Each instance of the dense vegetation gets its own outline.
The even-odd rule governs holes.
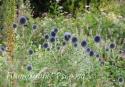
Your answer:
[[[41,0],[0,0],[0,87],[125,87],[125,33],[125,9],[124,11],[125,6],[124,1],[112,0],[63,0],[59,1]]]

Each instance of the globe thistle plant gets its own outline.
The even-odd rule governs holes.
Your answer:
[[[28,51],[29,55],[32,55],[34,53],[32,49],[30,48]]]
[[[114,49],[116,46],[116,44],[115,43],[111,43],[109,46],[110,49]]]
[[[56,35],[57,34],[53,31],[51,31],[50,36],[55,37]]]
[[[71,40],[71,41],[74,45],[75,42],[76,44],[78,40],[77,37],[73,36]]]
[[[16,27],[17,29],[17,24],[15,23],[14,22],[12,26],[14,30]]]
[[[121,84],[125,83],[124,82],[124,78],[120,76],[119,78],[118,76],[118,82]]]
[[[47,39],[45,40],[49,39],[49,35],[47,33],[44,37],[44,39]]]
[[[55,28],[54,27],[53,32],[57,33],[59,31],[57,30],[59,29]]]
[[[47,48],[49,47],[48,43],[44,43],[42,46],[42,48],[48,49]]]
[[[94,51],[91,50],[89,53],[89,56],[94,56]]]
[[[101,41],[101,37],[98,35],[97,34],[94,38],[94,40],[97,44],[98,43]]]
[[[85,40],[84,39],[81,43],[82,48],[83,47],[86,47],[87,45],[87,41]]]
[[[27,65],[27,70],[30,71],[32,70],[32,65]]]
[[[6,51],[6,46],[2,45],[0,47],[0,51],[2,52]]]
[[[25,25],[27,23],[27,19],[26,16],[20,16],[19,19],[19,24],[21,25]]]
[[[37,25],[35,24],[33,24],[32,27],[33,30],[37,29]]]
[[[52,37],[49,38],[51,43],[55,42],[56,38],[55,40],[55,37],[50,36]]]
[[[71,38],[71,33],[69,32],[65,32],[64,35],[64,39],[65,41],[69,41]]]

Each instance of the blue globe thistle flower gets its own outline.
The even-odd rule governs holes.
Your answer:
[[[88,53],[92,50],[89,48],[90,47],[86,48],[86,52]]]
[[[75,37],[72,37],[72,41],[71,39],[72,43],[76,43],[78,41],[77,37],[73,36]]]
[[[50,42],[55,42],[56,38],[55,40],[55,37],[50,37]]]
[[[32,65],[27,65],[27,70],[30,71],[32,70]]]
[[[69,32],[65,32],[64,35],[64,39],[65,41],[69,41],[71,38],[71,33]]]
[[[112,43],[109,45],[110,49],[114,49],[116,45],[115,43]]]
[[[27,18],[24,16],[20,16],[19,19],[19,24],[21,25],[25,25],[27,22]]]
[[[49,39],[49,35],[46,34],[44,37],[46,40]]]
[[[12,26],[14,29],[17,28],[17,24],[15,23],[14,22]]]
[[[99,43],[101,41],[101,37],[98,35],[94,37],[94,41],[97,43]]]
[[[0,51],[2,52],[6,51],[6,46],[2,45],[0,47]]]
[[[81,43],[82,48],[83,47],[86,47],[87,45],[87,41],[85,40],[84,39]]]
[[[55,35],[57,34],[53,31],[49,34],[53,37],[57,36]]]
[[[120,76],[119,78],[118,76],[118,82],[120,83],[124,83],[124,78]]]
[[[29,55],[32,55],[33,54],[33,50],[31,49],[28,50]]]
[[[48,43],[44,43],[42,47],[46,49],[47,48],[49,47]]]
[[[57,30],[59,29],[55,28],[52,30],[56,33],[59,31]]]
[[[35,24],[33,24],[32,27],[33,30],[37,29],[37,25]]]
[[[94,51],[91,50],[89,53],[89,56],[94,56]]]

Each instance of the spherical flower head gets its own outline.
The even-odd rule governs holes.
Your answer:
[[[37,29],[37,25],[35,24],[33,24],[32,27],[33,30]]]
[[[56,38],[55,40],[55,37],[50,37],[50,42],[53,42],[51,43],[55,42]]]
[[[81,43],[82,48],[83,47],[86,47],[87,45],[87,41],[85,40],[84,39]]]
[[[27,23],[27,19],[26,16],[20,16],[19,19],[19,24],[21,25],[25,25]]]
[[[53,37],[57,36],[55,35],[57,34],[53,31],[49,34]]]
[[[59,31],[57,30],[59,29],[55,28],[52,30],[56,33]]]
[[[14,29],[17,28],[17,24],[15,23],[14,22],[12,26]]]
[[[46,34],[44,37],[46,40],[49,39],[49,35]]]
[[[116,43],[111,43],[109,47],[111,48],[109,49],[114,49],[116,45],[114,44]]]
[[[94,56],[94,51],[91,50],[89,53],[89,56]]]
[[[78,41],[77,37],[73,36],[75,37],[72,37],[72,41],[71,39],[72,43],[76,43]]]
[[[0,47],[0,51],[2,52],[6,51],[6,46],[2,45]]]
[[[33,54],[33,50],[31,49],[28,50],[29,55],[32,55]]]
[[[28,65],[27,68],[28,71],[31,71],[32,69],[32,65]]]
[[[94,41],[97,43],[99,43],[101,41],[101,37],[98,35],[94,37]]]
[[[90,48],[86,48],[86,52],[88,53],[92,50]]]
[[[120,76],[119,78],[118,76],[118,82],[120,83],[124,83],[124,78]]]
[[[66,32],[65,31],[64,36],[65,41],[69,41],[71,38],[71,33],[70,32]]]
[[[47,49],[49,47],[48,43],[44,43],[43,46],[43,48]]]

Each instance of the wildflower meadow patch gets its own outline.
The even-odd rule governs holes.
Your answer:
[[[107,4],[109,6],[104,7],[99,6],[95,7],[98,3],[105,6],[105,4],[109,1],[101,2],[88,2],[86,8],[82,9],[83,5],[82,4],[82,0],[76,3],[81,3],[77,9],[75,4],[69,5],[66,13],[64,9],[59,10],[58,7],[64,3],[59,0],[56,2],[49,2],[47,6],[51,5],[50,10],[46,9],[46,15],[39,12],[33,12],[36,8],[36,7],[31,11],[32,2],[28,2],[28,0],[24,0],[25,2],[13,0],[4,0],[2,5],[0,5],[0,9],[3,13],[0,13],[0,47],[0,87],[125,87],[125,42],[125,36],[124,32],[125,22],[124,18],[117,9],[119,9],[122,4],[120,4],[114,8],[107,8],[114,5],[110,4]],[[103,7],[107,12],[106,13],[104,9],[102,12]],[[116,2],[109,2],[114,4]],[[112,12],[113,16],[109,13]],[[42,14],[43,16],[39,16]],[[5,10],[1,9],[4,8]]]

